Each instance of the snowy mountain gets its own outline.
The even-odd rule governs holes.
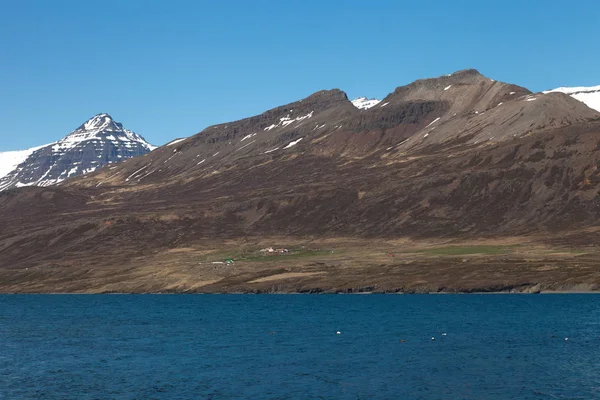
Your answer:
[[[589,107],[598,111],[600,111],[600,86],[595,86],[593,87],[562,87],[544,92],[544,93],[557,92],[565,93],[582,102]]]
[[[380,100],[374,99],[368,99],[365,97],[359,97],[353,100],[352,99],[352,104],[359,109],[364,110],[368,109],[380,103]]]
[[[47,145],[26,150],[0,153],[0,190],[16,187],[27,186],[46,186],[56,184],[68,178],[91,172],[105,165],[115,163],[150,152],[155,148],[139,135],[126,129],[107,114],[98,114],[59,141]]]

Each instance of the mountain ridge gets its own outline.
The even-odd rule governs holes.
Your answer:
[[[384,152],[392,152],[386,156],[386,163],[397,153],[463,139],[473,145],[487,141],[495,142],[527,134],[533,129],[546,129],[581,122],[600,115],[561,94],[534,94],[527,89],[486,78],[475,70],[465,70],[440,77],[424,79],[397,88],[378,104],[365,110],[360,110],[348,100],[347,95],[339,89],[317,92],[304,99],[268,110],[261,114],[233,122],[210,126],[193,136],[174,141],[159,149],[149,158],[132,160],[127,167],[132,169],[129,174],[123,173],[123,180],[148,162],[146,173],[142,174],[145,182],[167,176],[169,166],[182,174],[186,163],[191,171],[210,168],[212,161],[234,163],[241,157],[258,156],[272,157],[279,153],[302,151],[312,141],[310,153],[318,155],[363,156]],[[498,123],[495,115],[509,113],[512,119],[509,125]],[[137,176],[133,176],[127,184],[135,184]],[[92,177],[90,184],[100,184]]]

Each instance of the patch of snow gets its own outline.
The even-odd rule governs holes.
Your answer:
[[[437,118],[430,123],[424,128],[426,128],[430,126],[440,120],[440,117]]]
[[[380,100],[374,98],[372,99],[368,99],[365,97],[358,97],[351,101],[351,102],[355,107],[359,109],[364,110],[368,109],[380,103]]]
[[[253,134],[246,135],[246,136],[242,138],[240,142],[244,142],[243,141],[257,135],[257,133],[253,133]]]
[[[166,146],[172,146],[176,144],[186,140],[188,138],[179,138],[181,139],[176,139],[168,143]]]
[[[311,111],[310,113],[304,116],[297,117],[293,119],[289,116],[281,117],[278,123],[277,124],[273,124],[265,128],[264,131],[268,131],[281,127],[285,127],[295,122],[299,122],[312,117],[314,112],[315,111]]]
[[[389,102],[387,102],[383,104],[380,106],[382,108],[389,104]]]
[[[23,187],[33,186],[36,183],[25,183],[17,182],[15,186],[18,188]]]
[[[70,177],[77,173],[79,167],[76,165],[66,172],[67,177]]]
[[[140,172],[145,169],[149,167],[149,165],[147,165],[143,167],[138,170],[132,174],[127,178],[126,179],[125,181],[127,182],[128,181]]]
[[[509,95],[512,95],[516,93],[517,92],[510,92]]]
[[[450,85],[446,87],[445,86],[444,91],[446,91],[452,87],[452,85]]]
[[[300,138],[296,140],[291,142],[286,146],[282,149],[287,149],[292,147],[294,146],[302,140],[304,138]]]
[[[267,154],[275,151],[279,149],[279,147],[269,150],[265,151],[264,154]]]
[[[597,111],[600,111],[600,93],[596,92],[591,93],[578,93],[571,95],[575,99],[585,104],[589,107]]]
[[[199,165],[205,162],[207,160],[205,159],[201,160],[201,161],[196,164]]]

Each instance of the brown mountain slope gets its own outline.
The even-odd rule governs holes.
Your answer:
[[[297,243],[308,238],[350,238],[367,242],[410,237],[414,240],[468,240],[528,234],[546,240],[557,232],[573,232],[596,226],[600,214],[598,199],[600,132],[600,114],[564,94],[532,94],[524,88],[491,80],[471,69],[443,77],[418,81],[395,90],[373,109],[357,110],[340,90],[322,91],[307,98],[248,119],[207,128],[195,136],[165,146],[149,154],[97,172],[52,189],[21,189],[0,193],[0,267],[14,272],[5,274],[13,291],[22,285],[32,290],[106,290],[131,291],[198,290],[209,282],[213,290],[250,290],[247,282],[261,277],[263,264],[225,276],[203,271],[193,283],[188,282],[189,272],[168,270],[169,280],[147,278],[161,275],[159,265],[182,265],[185,252],[173,249],[188,249],[200,259],[197,251],[221,249],[226,241],[261,244],[261,238],[274,238],[280,243]],[[347,288],[372,279],[372,272],[364,271],[351,280],[345,271],[318,282],[318,287]],[[476,281],[464,286],[459,281],[444,284],[454,290],[472,290],[492,283]],[[41,285],[33,285],[22,268],[34,268]],[[437,290],[443,285],[441,281],[421,287]],[[185,283],[173,286],[179,273]],[[243,275],[247,280],[222,280]],[[528,282],[517,279],[517,286]]]

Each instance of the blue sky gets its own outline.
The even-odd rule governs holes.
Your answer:
[[[358,96],[383,97],[397,87],[420,78],[437,76],[466,68],[476,68],[490,78],[522,85],[535,91],[562,86],[600,85],[599,67],[600,5],[595,1],[530,0],[489,2],[479,1],[407,1],[395,0],[363,1],[305,0],[301,2],[261,0],[213,1],[153,0],[38,0],[0,1],[0,151],[23,149],[57,140],[97,113],[105,112],[158,146],[174,138],[193,135],[210,125],[258,114],[272,107],[298,100],[322,89],[341,88],[351,99]]]

